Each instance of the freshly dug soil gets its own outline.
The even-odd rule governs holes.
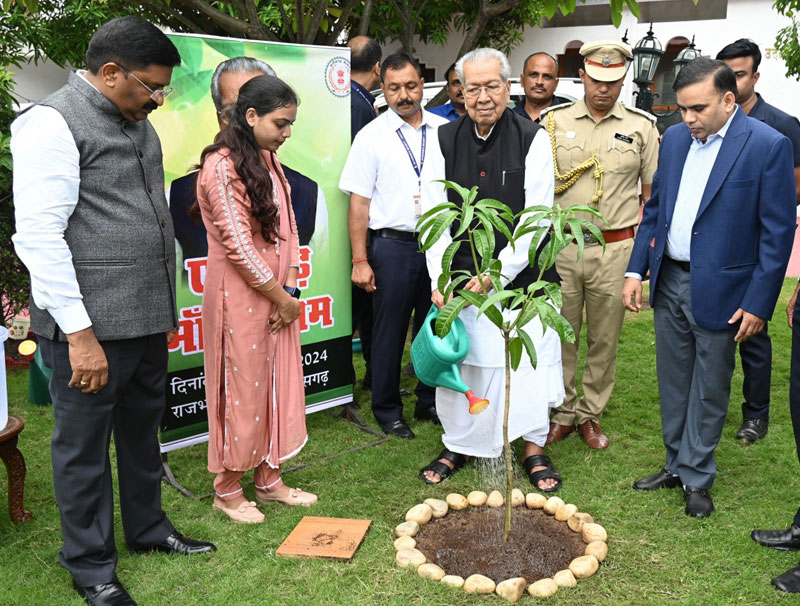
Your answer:
[[[514,508],[512,519],[512,532],[507,544],[502,543],[504,508],[479,507],[460,511],[451,511],[444,518],[434,520],[423,526],[416,537],[416,547],[432,562],[437,564],[449,575],[457,575],[466,578],[473,574],[480,574],[490,578],[496,583],[512,578],[523,577],[529,584],[565,569],[574,558],[584,555],[586,547],[579,533],[571,531],[566,523],[558,521],[541,510]]]

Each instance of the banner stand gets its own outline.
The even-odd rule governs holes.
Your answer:
[[[367,426],[357,413],[352,402],[343,405],[342,411],[332,416],[346,420],[360,430],[380,438],[373,442],[324,457],[316,461],[312,461],[283,470],[281,475],[293,472],[315,464],[323,463],[341,456],[374,447],[389,441],[389,436]],[[177,490],[185,497],[195,499],[206,499],[214,496],[214,491],[198,496],[178,482],[168,463],[168,452],[161,452],[163,474],[162,479]],[[248,485],[253,483],[252,479],[242,485]]]

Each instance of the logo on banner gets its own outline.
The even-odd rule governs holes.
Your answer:
[[[335,57],[329,60],[325,69],[326,75],[326,84],[328,89],[334,96],[341,97],[347,96],[350,91],[350,63],[345,57]]]

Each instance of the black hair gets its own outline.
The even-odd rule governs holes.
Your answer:
[[[444,80],[449,83],[449,74],[453,71],[455,71],[455,63],[452,63],[446,70],[444,74]]]
[[[530,59],[537,56],[542,55],[546,56],[553,62],[555,66],[556,78],[558,78],[558,74],[559,66],[557,58],[550,54],[544,51],[538,51],[531,54],[527,57],[523,63],[522,71],[525,72],[525,67]]]
[[[761,61],[761,53],[757,44],[749,39],[743,38],[727,45],[717,53],[716,58],[718,60],[730,59],[742,57],[752,57],[753,63],[753,73],[757,72]]]
[[[93,34],[86,52],[86,62],[90,72],[96,74],[103,65],[110,62],[118,63],[130,70],[141,70],[153,65],[172,67],[180,65],[181,59],[178,50],[165,34],[154,25],[138,17],[126,16],[113,19],[105,23]]]
[[[723,94],[730,92],[737,96],[738,91],[734,72],[724,62],[704,57],[698,57],[685,65],[681,70],[675,80],[672,89],[676,91],[688,86],[702,82],[712,76],[714,86],[718,93]]]
[[[351,48],[351,70],[357,72],[366,72],[371,70],[381,59],[381,48],[378,42],[373,38],[369,36],[359,36],[359,38],[364,38],[365,42],[357,41]]]
[[[220,131],[212,144],[203,150],[200,161],[200,167],[208,155],[223,148],[228,148],[237,174],[242,179],[251,202],[252,213],[260,221],[262,235],[267,242],[274,242],[279,238],[278,227],[278,210],[273,198],[273,185],[270,173],[261,163],[261,149],[256,142],[252,127],[247,123],[246,114],[249,108],[253,108],[259,117],[281,108],[299,104],[299,100],[294,90],[285,82],[274,76],[262,75],[251,79],[242,86],[230,117],[229,126]],[[285,184],[281,179],[281,184],[289,200]],[[196,213],[194,206],[191,212]]]
[[[399,70],[410,64],[415,70],[418,77],[422,78],[422,72],[419,64],[416,59],[406,52],[400,51],[387,56],[381,65],[380,78],[380,82],[384,81],[385,74],[388,69]]]

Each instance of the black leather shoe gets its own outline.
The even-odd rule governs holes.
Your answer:
[[[404,439],[411,439],[415,438],[415,435],[411,429],[402,418],[386,424],[379,424],[384,433]]]
[[[800,527],[793,525],[786,529],[772,530],[753,530],[751,533],[751,538],[760,545],[781,551],[796,550],[800,549]]]
[[[641,479],[637,481],[633,484],[633,488],[639,490],[653,490],[663,488],[675,488],[680,482],[679,476],[663,468],[661,471]]]
[[[685,511],[686,515],[701,518],[708,517],[714,510],[714,506],[708,489],[696,488],[698,487],[685,486],[684,491],[685,505],[686,503]]]
[[[772,584],[778,589],[785,592],[794,593],[800,593],[800,566],[798,566],[789,570],[772,580]]]
[[[438,425],[441,425],[436,409],[435,405],[422,409],[416,409],[414,415],[414,419],[421,421],[430,421]]]
[[[768,431],[768,419],[744,418],[741,426],[736,435],[737,439],[743,440],[751,444],[760,439],[764,438]]]
[[[119,581],[114,581],[109,583],[86,587],[80,586],[73,580],[73,585],[78,594],[85,600],[86,604],[93,606],[137,606],[137,604],[131,597]]]
[[[153,545],[131,549],[135,552],[140,552],[155,551],[168,554],[193,555],[208,553],[218,550],[215,545],[209,542],[195,540],[184,536],[176,531],[159,543]]]

